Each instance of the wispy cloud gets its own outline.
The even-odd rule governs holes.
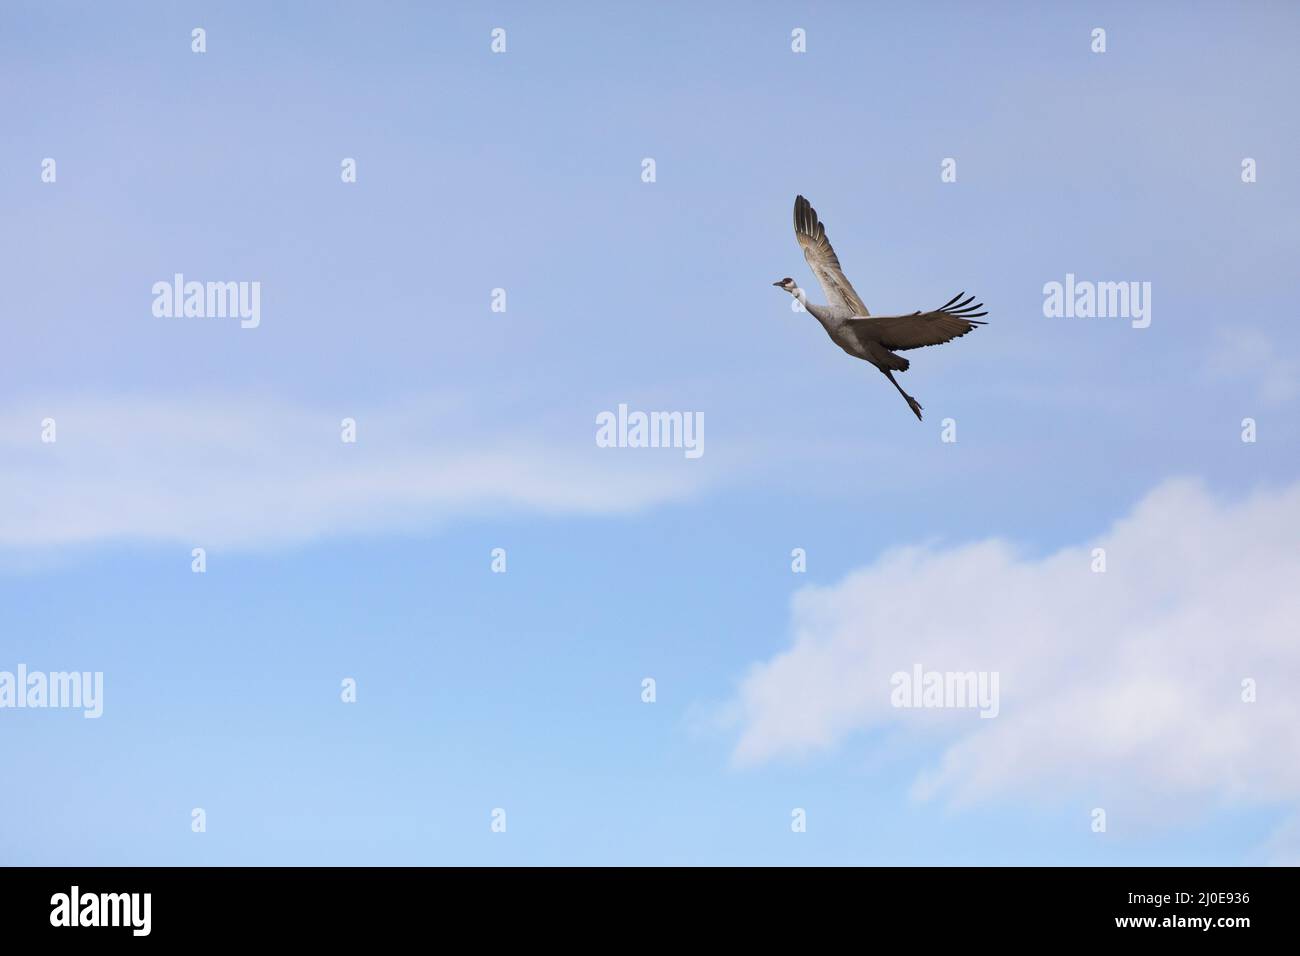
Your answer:
[[[1237,329],[1230,332],[1220,333],[1221,343],[1209,358],[1208,369],[1213,378],[1252,382],[1254,397],[1266,405],[1277,405],[1291,400],[1300,394],[1300,361],[1280,351],[1276,345],[1260,331],[1251,329]]]
[[[0,493],[7,505],[0,513],[0,547],[26,548],[131,539],[249,547],[296,542],[331,534],[418,529],[457,517],[513,510],[559,514],[601,514],[627,512],[689,496],[703,485],[713,465],[706,459],[685,460],[679,451],[596,448],[594,416],[581,416],[567,425],[516,418],[503,427],[501,415],[449,397],[422,397],[396,406],[355,408],[311,406],[274,399],[209,396],[176,401],[137,397],[86,397],[70,400],[14,403],[0,414]],[[344,417],[357,419],[357,440],[353,445],[340,440]],[[41,443],[41,421],[54,418],[57,441]]]
[[[1038,558],[1021,556],[1007,542],[991,541],[944,549],[919,547],[893,551],[832,587],[803,589],[793,599],[792,646],[750,672],[730,708],[741,728],[734,758],[741,765],[829,750],[863,730],[887,728],[903,733],[926,751],[937,741],[943,753],[914,783],[917,797],[942,796],[954,803],[1043,792],[1119,795],[1135,805],[1162,797],[1291,801],[1300,796],[1300,699],[1291,691],[1300,681],[1300,647],[1294,630],[1300,617],[1300,484],[1233,502],[1218,500],[1196,481],[1176,480],[1160,485],[1098,540]],[[982,720],[974,710],[900,710],[890,706],[890,676],[918,664],[940,671],[997,671],[1001,679],[1001,715]],[[1242,681],[1256,681],[1257,702],[1243,703]],[[1096,547],[1105,548],[1106,572],[1093,572]]]

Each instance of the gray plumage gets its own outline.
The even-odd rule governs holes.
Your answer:
[[[975,320],[987,314],[972,296],[962,300],[962,292],[937,309],[905,315],[873,317],[845,275],[815,210],[801,194],[794,202],[794,223],[796,238],[827,299],[827,305],[809,304],[802,290],[789,277],[773,284],[793,294],[822,325],[832,340],[847,353],[875,365],[899,391],[919,420],[922,416],[921,404],[904,391],[893,376],[894,371],[906,371],[911,363],[896,352],[946,343],[988,323]]]

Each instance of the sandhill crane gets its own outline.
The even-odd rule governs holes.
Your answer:
[[[987,323],[974,320],[985,315],[981,303],[972,304],[973,296],[963,300],[961,292],[936,310],[905,315],[873,317],[847,279],[814,209],[800,194],[794,204],[794,224],[797,240],[828,301],[825,306],[809,303],[803,290],[789,276],[773,284],[792,294],[821,323],[832,340],[850,355],[874,364],[896,387],[918,419],[922,419],[922,408],[918,401],[903,390],[894,377],[893,371],[906,371],[911,363],[895,352],[945,343]]]

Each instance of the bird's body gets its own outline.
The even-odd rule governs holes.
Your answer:
[[[850,320],[854,318],[853,308],[814,304],[804,301],[804,308],[817,319],[835,344],[852,356],[863,359],[867,358],[865,346],[852,331]]]
[[[974,320],[988,313],[975,311],[982,305],[972,303],[973,297],[961,301],[961,292],[939,309],[905,315],[873,317],[844,274],[815,211],[804,197],[797,196],[794,209],[794,225],[797,239],[828,300],[826,305],[811,304],[803,291],[789,277],[774,284],[791,293],[821,324],[834,343],[851,356],[871,363],[887,376],[902,395],[917,418],[921,420],[921,405],[899,386],[893,375],[894,371],[906,371],[911,363],[896,352],[945,343],[987,323]]]

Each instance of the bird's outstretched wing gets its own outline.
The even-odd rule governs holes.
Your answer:
[[[821,285],[830,305],[850,308],[856,316],[869,316],[867,308],[844,275],[836,254],[814,209],[803,196],[799,194],[794,202],[794,226],[797,239],[811,268]]]
[[[935,311],[898,316],[887,316],[849,319],[849,327],[862,342],[875,342],[892,351],[900,351],[945,343],[968,333],[985,322],[975,321],[978,317],[987,315],[987,311],[975,311],[982,308],[982,303],[972,304],[973,296],[959,302],[964,292],[959,294]]]

